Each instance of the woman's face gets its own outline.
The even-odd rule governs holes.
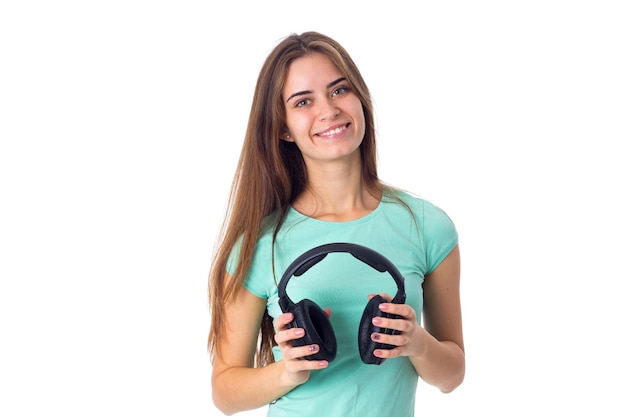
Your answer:
[[[287,131],[280,137],[285,140],[295,142],[302,154],[307,164],[359,157],[359,147],[365,134],[365,118],[361,102],[344,76],[328,57],[319,53],[314,53],[291,62],[282,94],[285,106]]]

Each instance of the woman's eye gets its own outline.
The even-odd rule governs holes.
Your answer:
[[[343,86],[335,89],[332,94],[334,96],[344,94],[349,91],[348,87]]]
[[[295,103],[295,107],[302,107],[310,103],[310,100],[308,99],[302,99],[304,100],[300,100]]]

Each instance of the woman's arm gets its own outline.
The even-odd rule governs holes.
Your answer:
[[[421,378],[444,392],[450,392],[463,382],[465,371],[465,360],[460,299],[460,255],[458,245],[451,252],[433,272],[427,276],[424,282],[424,305],[423,309],[424,327],[418,334],[419,346],[417,350],[410,358]]]
[[[408,356],[415,369],[423,380],[445,392],[450,392],[463,382],[465,371],[465,361],[460,300],[460,253],[457,245],[434,271],[426,277],[423,287],[424,291],[424,302],[423,306],[424,328],[417,324],[415,310],[408,305],[400,304],[380,304],[380,310],[399,315],[404,319],[386,319],[378,317],[372,320],[375,325],[401,331],[400,335],[392,336],[373,333],[372,339],[382,343],[387,343],[398,346],[391,350],[376,350],[374,354],[382,358],[401,356]]]
[[[225,339],[217,341],[215,356],[213,361],[212,382],[213,400],[217,408],[229,415],[237,412],[261,407],[280,397],[308,379],[310,370],[326,367],[326,363],[298,359],[315,351],[315,347],[305,346],[296,348],[291,346],[291,340],[303,336],[302,329],[286,329],[287,323],[293,320],[292,314],[282,314],[274,323],[278,331],[276,339],[283,354],[283,360],[261,368],[254,368],[254,361],[260,325],[266,306],[266,300],[254,295],[243,287],[234,300],[225,305]]]

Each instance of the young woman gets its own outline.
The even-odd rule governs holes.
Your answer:
[[[267,57],[257,82],[247,131],[233,185],[229,208],[211,270],[209,292],[211,315],[209,346],[212,359],[212,384],[214,404],[227,415],[269,404],[269,416],[413,416],[418,377],[447,393],[455,389],[464,379],[465,365],[459,290],[460,266],[457,231],[448,216],[432,203],[385,184],[377,176],[374,119],[369,91],[356,65],[341,45],[323,34],[308,32],[284,38]],[[348,254],[331,253],[302,275],[290,278],[287,292],[293,302],[308,298],[324,309],[335,335],[336,354],[325,359],[310,359],[325,348],[318,343],[304,344],[305,326],[292,325],[294,312],[284,313],[279,304],[279,280],[295,259],[312,248],[339,242],[361,245],[374,251],[392,263],[402,275],[406,294],[406,303],[390,302],[399,289],[398,282]],[[360,323],[369,300],[378,295],[384,298],[369,321],[380,330],[364,336],[379,344],[372,354],[381,364],[365,364],[359,354]]]

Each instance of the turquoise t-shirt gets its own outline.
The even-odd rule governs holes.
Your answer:
[[[295,303],[306,297],[322,307],[333,310],[330,319],[337,341],[337,356],[326,369],[312,372],[309,380],[269,405],[268,417],[292,416],[311,417],[385,416],[409,417],[414,415],[415,397],[418,375],[407,357],[386,360],[380,365],[366,365],[361,362],[358,346],[358,328],[369,294],[384,292],[392,296],[397,292],[396,283],[388,272],[380,273],[347,253],[331,253],[301,276],[291,277],[286,292]],[[302,253],[319,245],[336,242],[354,243],[368,247],[382,254],[394,264],[405,278],[406,302],[418,312],[418,322],[422,308],[422,284],[426,275],[433,271],[458,243],[458,236],[454,224],[442,210],[427,201],[402,192],[398,194],[410,210],[392,198],[385,197],[374,211],[360,219],[344,222],[328,222],[307,217],[293,209],[290,210],[278,234],[274,250],[274,271],[272,267],[272,229],[263,234],[257,243],[251,267],[244,286],[256,296],[267,299],[268,312],[274,318],[282,314],[278,301],[277,285],[287,267]],[[278,348],[273,348],[276,361],[281,360],[281,353]],[[229,273],[234,271],[234,262],[230,262]]]

